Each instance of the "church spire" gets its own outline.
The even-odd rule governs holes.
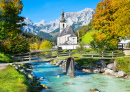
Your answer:
[[[60,21],[60,34],[63,30],[64,29],[66,28],[66,22],[64,16],[64,11],[62,9],[62,15]]]
[[[64,11],[62,11],[62,18],[61,16],[60,22],[65,22],[64,13]]]

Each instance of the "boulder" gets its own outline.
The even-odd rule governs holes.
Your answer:
[[[23,68],[22,70],[21,68],[20,73],[24,73],[25,72]]]
[[[123,71],[118,71],[118,73],[114,76],[119,77],[124,77],[125,76],[125,72]]]
[[[75,67],[78,63],[79,62],[74,62]]]
[[[59,78],[61,76],[59,75],[56,77]]]
[[[59,60],[56,64],[58,66],[62,64],[63,60]]]
[[[104,68],[106,67],[106,62],[104,60],[100,60],[100,63],[103,69]]]
[[[115,75],[115,72],[114,71],[110,69],[106,69],[104,74],[108,74]]]
[[[33,83],[33,79],[29,79],[28,82],[29,84]]]
[[[54,61],[53,64],[56,65],[56,61]]]
[[[92,92],[101,92],[96,88],[92,89],[89,90]]]
[[[78,70],[81,68],[79,67],[81,66],[77,65],[76,64],[75,69],[79,69]]]
[[[83,65],[80,67],[83,69],[87,69],[87,66]]]
[[[82,69],[82,72],[86,72],[90,73],[91,71],[91,69]]]
[[[47,89],[51,88],[45,85],[45,84],[41,84],[43,88]]]
[[[114,63],[110,63],[112,64],[108,64],[107,67],[109,69],[114,69],[115,66]]]
[[[42,79],[44,79],[44,77],[39,78]]]
[[[101,68],[100,71],[101,73],[106,72],[104,71],[108,68]]]
[[[100,73],[100,70],[99,69],[95,69],[94,68],[93,73]]]

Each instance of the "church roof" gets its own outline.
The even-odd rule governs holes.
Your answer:
[[[63,30],[58,36],[58,37],[61,36],[67,35],[70,34],[70,37],[77,37],[75,34],[74,30],[73,30],[72,26],[69,26]]]

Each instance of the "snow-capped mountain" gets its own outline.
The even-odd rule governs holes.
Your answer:
[[[76,31],[84,25],[87,25],[90,21],[92,19],[93,15],[95,12],[95,10],[90,8],[85,8],[85,9],[78,12],[69,12],[65,13],[65,17],[67,24],[67,26],[72,25],[72,26],[74,29]],[[43,20],[40,21],[42,22],[37,23],[33,23],[32,21],[27,18],[24,20],[24,23],[28,24],[26,25],[28,26],[23,26],[23,30],[27,32],[34,33],[32,34],[37,34],[37,33],[42,31],[43,32],[49,33],[55,31],[53,30],[57,30],[59,28],[60,18],[58,19],[55,20],[57,21],[54,21],[47,23]]]

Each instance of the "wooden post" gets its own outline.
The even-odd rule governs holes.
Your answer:
[[[37,53],[37,51],[35,54],[38,59]]]
[[[29,61],[31,61],[31,52],[29,52]]]
[[[93,50],[92,52],[92,58],[93,56]]]
[[[104,57],[103,54],[103,50],[102,53],[102,59]]]
[[[57,56],[58,58],[58,54],[59,54],[57,49]]]
[[[112,59],[113,57],[113,50],[112,52]]]
[[[81,51],[81,58],[82,56],[82,49]]]
[[[70,48],[69,51],[69,58],[71,56],[70,53]]]
[[[13,60],[15,63],[15,56],[14,54]]]

